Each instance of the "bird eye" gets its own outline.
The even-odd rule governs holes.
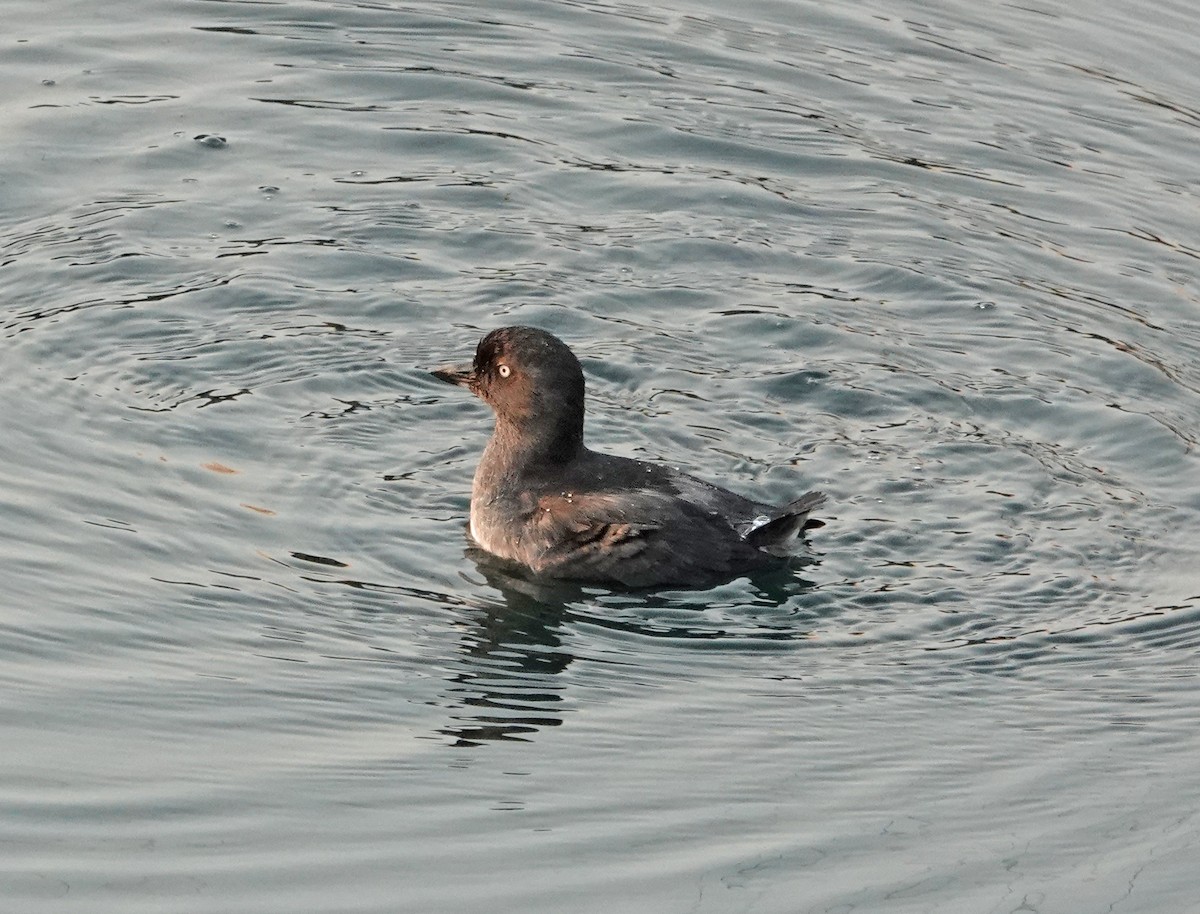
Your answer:
[[[510,367],[506,364],[502,364],[498,366],[498,372],[501,378],[508,378],[511,373]]]

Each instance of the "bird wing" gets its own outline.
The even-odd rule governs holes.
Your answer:
[[[552,544],[530,563],[536,573],[578,580],[616,580],[628,586],[668,583],[693,584],[729,570],[737,561],[744,562],[758,551],[744,544],[728,524],[664,493],[643,489],[616,494],[590,493],[585,496],[545,495],[538,499],[535,523],[538,540]],[[680,548],[680,537],[686,538],[686,547]]]

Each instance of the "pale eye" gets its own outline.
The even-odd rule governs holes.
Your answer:
[[[511,374],[511,370],[509,366],[505,364],[498,365],[498,372],[501,378],[508,378]]]

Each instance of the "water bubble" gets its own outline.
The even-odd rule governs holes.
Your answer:
[[[41,80],[41,85],[48,87],[52,87],[56,85],[56,80],[48,78]]]

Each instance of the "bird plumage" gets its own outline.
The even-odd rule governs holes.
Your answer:
[[[826,500],[820,492],[810,492],[782,507],[756,502],[668,466],[592,451],[583,443],[584,381],[581,367],[570,349],[553,335],[531,327],[508,327],[493,331],[482,338],[471,366],[447,367],[433,372],[440,379],[466,387],[492,407],[497,421],[474,477],[469,528],[472,539],[485,551],[542,576],[585,582],[609,582],[634,587],[674,584],[698,586],[770,565],[791,551],[806,530],[822,524],[808,515]]]

